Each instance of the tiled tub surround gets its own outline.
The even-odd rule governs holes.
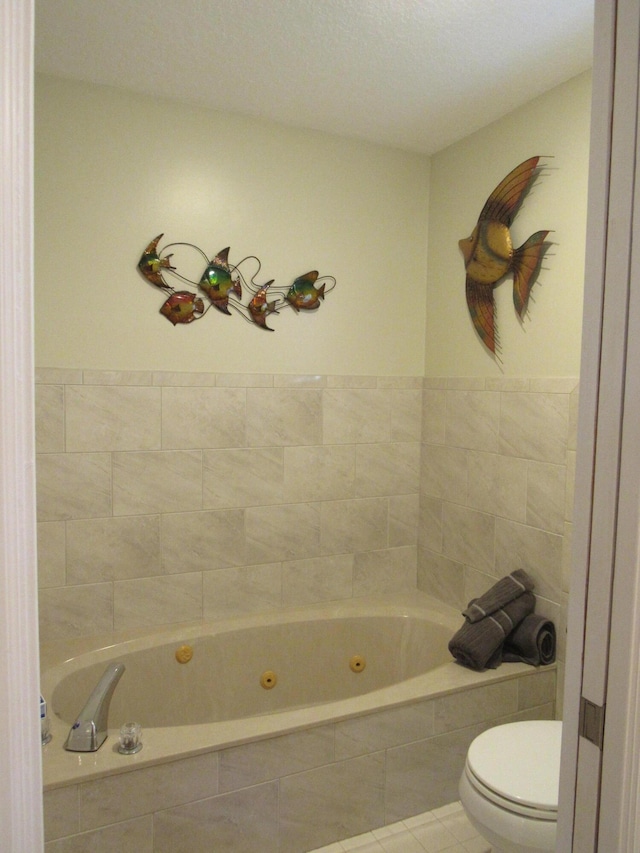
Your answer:
[[[115,749],[118,720],[107,742],[97,754],[70,754],[61,749],[69,722],[52,721],[53,739],[44,749],[46,850],[50,853],[74,853],[79,850],[172,853],[208,853],[212,850],[239,853],[301,853],[443,806],[457,799],[457,783],[469,743],[483,729],[499,723],[521,719],[554,717],[555,668],[535,669],[522,664],[506,664],[495,671],[475,674],[450,660],[429,672],[350,699],[216,724],[185,727],[179,734],[171,727],[145,729],[143,751],[134,756],[120,756]],[[416,591],[387,600],[367,600],[311,607],[307,615],[316,619],[338,614],[396,615],[421,620],[425,614],[449,632],[460,621],[457,612]],[[44,681],[49,688],[49,665],[66,657],[64,650],[84,649],[91,642],[85,638],[53,645],[43,653]],[[301,613],[286,610],[277,618],[297,622]],[[406,657],[414,658],[410,641],[400,644]],[[259,624],[274,618],[263,615],[252,619]],[[120,657],[120,648],[104,652]],[[252,620],[239,618],[237,627]],[[174,754],[178,742],[183,756]],[[146,642],[138,636],[133,645]]]
[[[39,370],[37,376],[37,475],[41,635],[48,640],[236,614],[416,587],[422,380],[413,378],[267,376]]]
[[[515,568],[524,568],[536,581],[537,611],[553,619],[557,627],[559,672],[562,676],[570,561],[578,395],[578,379],[424,379],[418,558],[418,587],[459,609]]]

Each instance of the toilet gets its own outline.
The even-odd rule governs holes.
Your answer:
[[[491,845],[494,853],[537,853],[555,850],[557,822],[562,723],[557,721],[524,721],[497,726],[482,733],[470,745],[459,785],[460,800],[472,824]]]

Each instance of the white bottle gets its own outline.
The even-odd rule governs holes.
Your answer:
[[[42,695],[40,695],[40,711],[41,733],[41,741],[43,746],[50,741],[52,736],[50,732],[49,724],[49,720],[47,716],[47,705]]]

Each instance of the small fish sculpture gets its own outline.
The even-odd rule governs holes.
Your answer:
[[[229,295],[230,291],[237,295],[239,299],[243,296],[240,282],[232,277],[232,273],[228,261],[229,246],[218,253],[206,268],[199,283],[199,287],[206,293],[214,306],[220,311],[226,314],[231,314],[228,308]]]
[[[203,300],[199,297],[192,293],[187,291],[180,291],[172,294],[166,301],[160,309],[160,312],[170,320],[174,326],[178,324],[187,324],[199,318],[203,315],[205,310]]]
[[[152,240],[144,251],[138,263],[138,268],[143,275],[152,283],[157,286],[166,289],[170,288],[161,276],[161,269],[175,270],[176,268],[171,265],[170,260],[172,253],[162,258],[159,257],[157,250],[158,243],[162,238],[164,234],[160,234],[156,238]]]
[[[267,302],[267,291],[274,280],[272,279],[260,288],[249,303],[248,309],[252,319],[259,326],[269,331],[275,331],[266,325],[267,316],[271,313],[280,313],[276,310],[277,300]]]
[[[540,158],[536,156],[526,160],[509,173],[490,195],[481,212],[477,224],[470,237],[460,240],[459,245],[464,257],[466,273],[466,297],[469,312],[477,332],[485,346],[495,355],[496,347],[495,310],[493,290],[507,274],[513,273],[513,298],[515,309],[521,320],[526,312],[529,296],[547,245],[544,241],[550,231],[537,231],[519,248],[514,250],[510,232],[510,227],[525,193],[537,175],[536,170]]]
[[[320,299],[324,300],[325,282],[318,289],[314,286],[318,276],[318,271],[313,270],[295,279],[288,291],[285,298],[292,306],[297,311],[302,310],[313,310],[319,308],[320,304]]]

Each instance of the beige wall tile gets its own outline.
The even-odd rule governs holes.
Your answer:
[[[194,510],[202,508],[202,453],[198,450],[113,453],[113,515],[131,515]]]
[[[465,570],[464,566],[442,555],[419,547],[418,554],[417,585],[419,589],[455,607],[463,608],[468,600],[465,596],[464,586]]]
[[[325,502],[321,504],[321,549],[323,554],[337,554],[384,548],[387,544],[387,501],[383,498],[369,498],[356,500]]]
[[[154,820],[155,844],[154,853],[209,853],[227,851],[231,853],[254,853],[259,850],[263,853],[284,853],[278,846],[278,783],[271,782],[158,812]]]
[[[245,512],[246,557],[248,564],[253,564],[310,557],[320,555],[320,529],[321,525],[320,504],[315,503],[289,504],[271,507],[248,507]]]
[[[393,390],[391,396],[391,441],[400,442],[420,441],[422,437],[422,391],[419,386],[412,390]]]
[[[106,633],[113,630],[113,587],[111,583],[96,583],[78,586],[46,589],[40,590],[39,603],[40,636],[49,640],[64,639]]]
[[[207,450],[203,451],[203,503],[205,508],[216,508],[258,506],[281,503],[284,499],[284,449],[280,447],[262,447],[264,448],[241,449]]]
[[[386,811],[386,822],[389,823],[455,802],[458,798],[458,782],[463,769],[467,751],[472,741],[486,726],[479,725],[387,750],[385,795]]]
[[[74,834],[79,831],[79,818],[78,785],[63,787],[45,792],[43,796],[44,820],[44,836],[46,841]]]
[[[389,547],[396,547],[408,545],[416,546],[417,540],[418,523],[420,508],[419,495],[415,494],[407,495],[393,495],[388,497],[388,541]]]
[[[522,459],[477,451],[470,451],[467,456],[468,472],[468,505],[478,510],[522,522],[526,521],[527,483],[527,461]]]
[[[88,385],[112,385],[151,386],[153,383],[153,371],[121,371],[99,370],[83,370],[83,384]]]
[[[303,850],[353,836],[384,824],[384,752],[334,763],[330,765],[285,777],[280,782],[281,852],[286,853]]]
[[[446,392],[444,388],[424,388],[422,396],[422,441],[431,444],[444,444],[446,432]]]
[[[552,532],[562,534],[564,525],[566,493],[567,470],[565,465],[556,465],[538,462],[529,462],[527,468],[527,505],[526,524]]]
[[[200,572],[245,564],[245,551],[244,510],[240,509],[227,510],[172,513],[161,516],[162,567],[164,573]]]
[[[562,581],[562,536],[498,518],[496,522],[496,576],[504,576],[517,568],[524,568],[532,577],[536,583],[535,594],[557,601],[561,591]]]
[[[160,574],[159,516],[137,516],[132,517],[75,520],[67,522],[67,583],[72,584],[91,583]]]
[[[217,387],[273,387],[274,383],[274,377],[270,374],[216,374],[216,383]]]
[[[354,557],[353,578],[353,596],[374,595],[382,595],[403,589],[416,588],[417,558],[415,546],[374,551],[357,552]]]
[[[35,384],[58,384],[63,385],[82,384],[83,380],[83,374],[82,370],[59,368],[49,368],[39,367],[35,369]]]
[[[231,791],[334,762],[334,726],[319,726],[285,735],[222,750],[219,754],[219,778],[220,792]]]
[[[422,446],[420,492],[431,497],[438,498],[466,505],[468,494],[468,476],[467,451],[463,449],[427,444]]]
[[[383,389],[420,389],[422,386],[422,377],[418,376],[377,376],[377,387]]]
[[[569,416],[569,398],[567,394],[540,393],[518,394],[502,393],[499,448],[501,453],[539,461],[564,464],[568,440]]]
[[[182,803],[216,794],[218,789],[217,753],[209,753],[204,755],[139,769],[134,773],[123,773],[82,783],[80,787],[80,824],[82,829],[91,829],[117,821],[124,820]]]
[[[432,701],[422,701],[405,706],[372,713],[335,723],[335,759],[339,760],[356,756],[430,737],[434,734],[434,707]]]
[[[437,553],[442,553],[442,532],[443,501],[437,498],[434,498],[421,494],[419,500],[419,512],[418,543],[421,547]]]
[[[356,497],[365,497],[417,493],[419,488],[420,460],[420,446],[418,442],[410,443],[376,444],[359,445],[356,448],[356,474],[355,491]]]
[[[64,522],[42,522],[37,524],[38,583],[40,588],[63,586],[66,580],[66,528]]]
[[[268,389],[250,388],[246,390],[247,398],[247,445],[252,447],[302,445],[316,445],[322,443],[322,391],[318,390]]]
[[[355,446],[351,445],[330,445],[326,446],[288,447],[284,448],[284,500],[291,503],[304,501],[335,500],[353,497],[356,466]]]
[[[564,515],[565,521],[571,522],[573,519],[573,515],[575,492],[576,451],[568,451],[567,456],[565,492],[565,500]]]
[[[124,630],[194,620],[202,618],[202,573],[192,573],[118,581],[114,582],[114,630]]]
[[[446,419],[445,442],[451,446],[494,452],[498,449],[498,439],[500,416],[500,393],[488,391],[460,391],[448,390],[446,396]]]
[[[162,448],[167,449],[242,447],[246,445],[246,393],[245,389],[196,387],[162,387]]]
[[[153,371],[153,385],[158,386],[197,387],[215,387],[219,376],[215,373],[205,372],[186,372],[164,371]]]
[[[516,679],[466,690],[462,692],[434,699],[434,729],[436,734],[465,728],[480,723],[488,722],[505,715],[518,711],[518,683]]]
[[[273,383],[274,387],[287,388],[324,388],[327,384],[327,378],[323,375],[300,375],[276,374],[273,378]]]
[[[343,376],[331,375],[327,377],[327,388],[348,388],[352,389],[363,388],[370,388],[375,389],[377,386],[377,377],[373,376]]]
[[[151,450],[160,448],[160,389],[150,387],[98,386],[67,386],[65,395],[66,451],[76,452],[127,450]]]
[[[298,606],[323,601],[350,598],[353,592],[353,572],[354,556],[350,554],[314,558],[285,562],[282,566],[282,602],[284,606]]]
[[[45,853],[96,853],[147,853],[153,853],[153,817],[149,815],[69,837],[49,842],[45,846]]]
[[[203,618],[210,619],[276,609],[282,605],[282,564],[278,562],[255,566],[244,566],[203,572]]]
[[[64,451],[64,387],[60,385],[35,385],[35,433],[36,451],[40,453]]]
[[[495,560],[494,546],[495,540],[495,516],[446,502],[443,505],[443,554],[453,560],[473,567],[479,570],[490,573],[494,570]]]
[[[547,669],[541,668],[530,676],[524,677],[517,679],[518,689],[518,709],[523,710],[554,702],[556,694],[556,673],[555,668]]]
[[[111,487],[111,456],[107,453],[88,453],[58,454],[38,454],[37,461],[37,512],[39,521],[58,521],[75,518],[84,518],[110,515],[112,506]]]
[[[362,389],[336,390],[328,389],[323,392],[322,410],[323,438],[325,444],[346,444],[380,442],[389,442],[391,435],[391,391]]]

